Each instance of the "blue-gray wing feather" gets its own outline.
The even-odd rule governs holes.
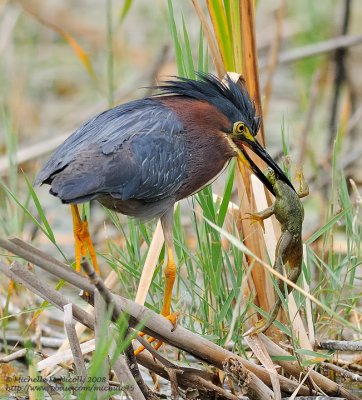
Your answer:
[[[173,112],[156,99],[144,99],[125,104],[106,111],[86,123],[71,135],[53,154],[36,179],[36,184],[47,183],[51,184],[51,191],[65,202],[80,202],[95,198],[102,194],[109,194],[118,199],[125,200],[134,198],[149,201],[157,201],[175,193],[181,185],[186,173],[184,160],[186,150],[182,124],[176,117]]]

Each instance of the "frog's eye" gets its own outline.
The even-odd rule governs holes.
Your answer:
[[[234,133],[238,134],[242,134],[245,130],[245,124],[241,122],[237,122],[234,124],[233,131]]]

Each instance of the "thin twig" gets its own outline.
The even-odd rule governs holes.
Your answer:
[[[350,118],[347,124],[346,129],[346,135],[347,135],[354,130],[354,129],[362,118],[362,105],[360,105],[353,113]]]
[[[81,378],[82,382],[85,382],[87,376],[87,372],[82,353],[80,345],[75,329],[73,319],[72,305],[73,304],[69,303],[64,306],[64,324],[68,338],[73,357],[76,370],[79,377]]]
[[[120,354],[117,358],[113,365],[113,369],[121,385],[125,387],[127,392],[133,400],[145,400],[145,398],[129,369],[124,355]],[[110,351],[110,355],[115,353],[117,351],[115,341],[114,343],[114,339],[111,344]]]
[[[113,269],[106,278],[104,282],[107,288],[112,291],[112,290],[119,281],[119,279],[115,271]],[[77,323],[75,327],[77,334],[78,337],[83,333],[85,329],[86,329],[84,325]],[[67,342],[66,340],[58,350],[59,351],[65,350],[69,347]],[[89,304],[85,311],[90,312],[88,313],[93,314],[94,310],[93,306]]]
[[[5,343],[6,340],[7,345],[16,345],[20,344],[24,345],[27,341],[31,343],[35,346],[37,342],[37,339],[35,335],[33,335],[29,337],[25,337],[18,334],[15,334],[7,333],[6,337],[0,336],[0,343]],[[44,336],[40,337],[40,343],[41,347],[50,348],[58,348],[63,341],[63,339],[51,337],[47,337]],[[1,272],[1,267],[0,270]]]
[[[60,261],[51,255],[40,250],[28,243],[17,237],[9,237],[8,240],[13,244],[19,247],[32,254],[39,256],[53,264],[55,264],[63,268],[69,269],[69,265],[65,263]]]
[[[60,293],[42,283],[37,276],[23,267],[16,261],[14,261],[10,268],[4,263],[0,262],[0,271],[10,278],[22,284],[40,297],[48,301],[53,304],[56,304],[59,309],[63,311],[63,307],[71,302],[70,300]],[[81,322],[89,328],[94,330],[94,318],[79,307],[73,304],[73,314],[74,318]]]
[[[354,163],[359,161],[362,155],[362,141],[357,141],[354,145],[352,149],[347,152],[344,156],[340,158],[339,163],[339,169],[344,170],[354,164]],[[331,179],[329,174],[324,173],[322,177],[316,175],[310,180],[309,184],[313,184],[318,178],[318,187],[315,187],[315,189],[323,189],[326,185],[330,184]],[[327,156],[318,163],[321,168],[327,164],[329,164],[331,159],[332,154],[329,152]],[[318,227],[314,228],[318,230]]]
[[[93,286],[86,280],[80,278],[82,277],[71,268],[65,264],[59,263],[59,261],[53,261],[49,254],[44,257],[44,253],[37,250],[35,252],[34,248],[29,249],[29,245],[20,244],[19,239],[14,244],[14,239],[11,241],[0,238],[0,246],[12,253],[17,255],[38,266],[50,273],[55,275],[73,285],[86,291],[93,291]]]
[[[345,369],[331,363],[329,363],[325,362],[320,365],[325,368],[331,370],[342,376],[346,379],[352,381],[358,382],[362,382],[362,376],[358,374],[353,373]]]
[[[23,348],[13,353],[8,355],[1,358],[0,359],[0,363],[5,363],[21,358],[25,357],[27,350],[28,349]]]
[[[331,52],[337,49],[346,48],[362,44],[362,35],[343,35],[313,44],[286,51],[280,53],[278,57],[278,64],[283,64],[298,61],[302,59],[320,55],[326,53]],[[262,70],[268,67],[268,62],[265,60],[260,63],[260,69]]]
[[[347,52],[347,48],[339,48],[335,50],[334,61],[335,68],[334,73],[334,89],[330,113],[329,130],[329,148],[331,152],[336,134],[337,130],[337,119],[339,115],[338,111],[339,107],[340,99],[340,95],[342,87],[346,79],[346,74],[345,59]],[[348,30],[349,26],[351,11],[351,0],[344,0],[344,4],[342,25],[342,35],[346,35]]]
[[[73,360],[73,355],[71,349],[68,349],[60,353],[57,353],[42,360],[37,363],[37,367],[38,371],[42,371],[55,366],[58,365],[62,366],[62,368],[69,369],[69,366],[63,364]],[[81,353],[83,356],[94,351],[95,349],[95,343],[94,338],[88,341],[80,344]]]
[[[357,341],[346,341],[330,340],[326,340],[324,341],[318,341],[316,344],[318,348],[323,349],[331,350],[350,351],[354,352],[358,351],[362,351],[362,342],[361,340]]]
[[[313,369],[313,366],[309,366],[307,373],[304,376],[300,381],[297,389],[294,391],[292,395],[291,395],[289,400],[294,400],[298,394],[299,390],[299,389],[309,377],[310,374]]]
[[[333,361],[335,364],[344,368],[348,368],[348,369],[356,371],[362,374],[362,367],[359,363],[358,365],[359,360],[358,357],[357,360],[352,361],[354,362],[348,362],[345,360],[339,360],[341,359],[333,360]]]

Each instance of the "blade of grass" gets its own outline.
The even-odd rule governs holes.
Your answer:
[[[185,69],[187,69],[187,76],[192,79],[195,79],[195,69],[194,65],[192,52],[189,38],[187,30],[184,19],[183,15],[182,17],[182,22],[183,32],[185,47],[185,62],[186,64]]]
[[[35,192],[31,183],[25,174],[24,173],[24,177],[30,194],[33,201],[35,205],[39,216],[42,222],[47,233],[47,237],[51,240],[52,243],[55,243],[56,241],[54,234],[46,217],[42,207],[38,198]]]
[[[168,13],[171,32],[174,44],[175,49],[176,61],[179,76],[186,76],[185,66],[182,49],[180,44],[174,16],[172,1],[173,0],[168,0]]]
[[[49,236],[47,229],[44,228],[39,222],[26,207],[24,207],[14,194],[2,183],[0,183],[0,184],[6,192],[15,202],[23,211],[34,223],[49,239],[50,240],[54,243],[52,239],[55,237],[53,235]]]
[[[352,209],[350,207],[342,211],[329,220],[323,227],[318,230],[313,234],[305,241],[306,245],[310,245],[316,240],[327,232],[343,217]]]
[[[242,70],[242,37],[241,32],[240,9],[240,4],[239,0],[229,0],[226,2],[225,0],[225,9],[228,14],[230,14],[231,24],[231,28],[230,30],[232,39],[233,51],[235,70],[241,72]],[[227,8],[227,3],[230,5]]]
[[[126,17],[130,10],[133,0],[124,0],[124,4],[121,10],[120,15],[120,22],[122,23]]]
[[[213,25],[214,31],[224,66],[227,71],[235,71],[235,67],[233,54],[232,47],[232,39],[230,34],[228,21],[227,17],[222,0],[207,0],[207,5],[210,17]]]
[[[204,46],[203,35],[202,26],[200,25],[199,37],[198,52],[198,71],[201,72],[206,72],[204,69]]]
[[[235,162],[233,159],[233,162],[229,165],[228,170],[225,187],[221,203],[218,214],[217,223],[219,226],[223,226],[227,213],[230,200],[233,187],[235,172]]]
[[[223,77],[226,72],[222,59],[220,52],[215,42],[214,36],[208,24],[206,16],[202,9],[201,4],[200,6],[199,0],[192,0],[195,9],[198,15],[201,22],[203,31],[207,40],[210,50],[211,54],[217,73],[219,77]],[[205,71],[209,70],[206,67]]]

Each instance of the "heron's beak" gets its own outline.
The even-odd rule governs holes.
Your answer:
[[[238,158],[245,165],[257,176],[268,189],[272,194],[275,194],[273,188],[271,184],[268,180],[263,173],[251,159],[245,150],[244,145],[248,147],[266,163],[275,173],[276,179],[282,180],[294,189],[288,178],[263,147],[259,143],[254,137],[250,140],[246,141],[237,140],[235,143],[240,151]]]

